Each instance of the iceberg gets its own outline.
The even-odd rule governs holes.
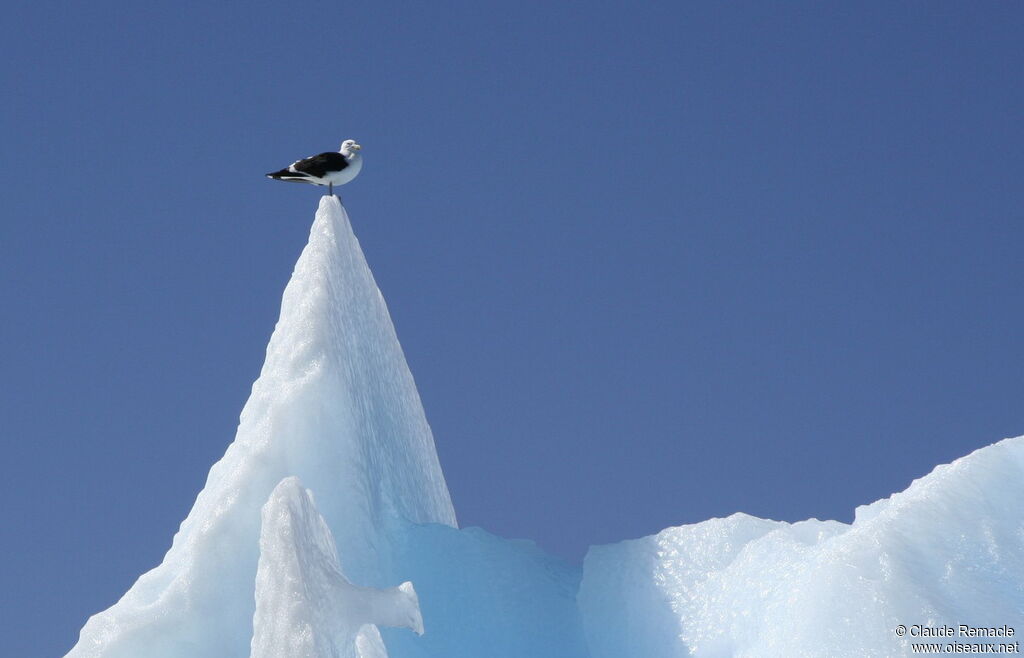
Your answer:
[[[915,656],[934,631],[1003,627],[1024,633],[1024,436],[1008,439],[935,469],[902,492],[857,510],[853,524],[816,520],[788,523],[738,515],[663,530],[655,535],[589,549],[581,565],[568,564],[525,540],[503,539],[478,528],[459,529],[426,416],[383,300],[338,198],[322,198],[305,247],[285,291],[263,369],[242,412],[236,437],[215,465],[161,564],[142,576],[117,603],[89,619],[68,656],[75,658],[303,657],[308,658],[679,658],[683,657]],[[1012,645],[1018,638],[1007,632],[984,641]],[[952,639],[964,645],[980,641],[968,635]]]

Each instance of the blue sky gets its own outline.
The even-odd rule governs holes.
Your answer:
[[[851,518],[853,508],[902,489],[935,466],[1002,438],[1024,433],[1021,288],[1024,11],[1018,3],[479,3],[39,3],[8,8],[0,32],[3,210],[0,237],[2,495],[7,509],[0,547],[3,637],[13,656],[50,656],[70,649],[87,617],[113,603],[141,573],[156,564],[233,433],[277,315],[280,295],[307,234],[319,190],[270,182],[261,175],[353,136],[363,144],[366,167],[342,196],[389,306],[423,399],[460,520],[506,536],[532,538],[552,552],[578,561],[586,547],[741,511],[774,519]]]

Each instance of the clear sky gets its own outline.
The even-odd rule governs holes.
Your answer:
[[[940,464],[1007,436],[1024,434],[1021,278],[1024,69],[1024,7],[1006,2],[765,3],[489,2],[415,3],[22,3],[7,8],[0,29],[3,219],[0,223],[0,439],[3,443],[0,635],[12,657],[53,656],[68,650],[88,616],[112,604],[142,572],[158,563],[234,430],[278,313],[281,293],[305,239],[320,190],[265,180],[263,174],[354,136],[364,145],[365,168],[342,193],[417,380],[460,520],[579,561],[586,547],[739,511],[780,520],[851,518],[854,507],[888,495]]]

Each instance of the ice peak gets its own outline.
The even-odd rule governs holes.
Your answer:
[[[280,480],[293,474],[322,496],[320,510],[344,558],[343,571],[358,582],[377,584],[389,580],[387,557],[394,540],[391,519],[455,525],[455,516],[420,399],[383,300],[350,225],[347,213],[337,197],[322,197],[308,239],[283,295],[280,317],[268,345],[265,363],[243,410],[235,440],[210,471],[204,487],[160,566],[143,575],[117,604],[89,619],[71,656],[219,656],[243,654],[252,635],[253,593],[257,565],[261,507]]]

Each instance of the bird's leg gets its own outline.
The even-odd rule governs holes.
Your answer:
[[[331,182],[329,182],[329,196],[333,196],[333,183]]]

